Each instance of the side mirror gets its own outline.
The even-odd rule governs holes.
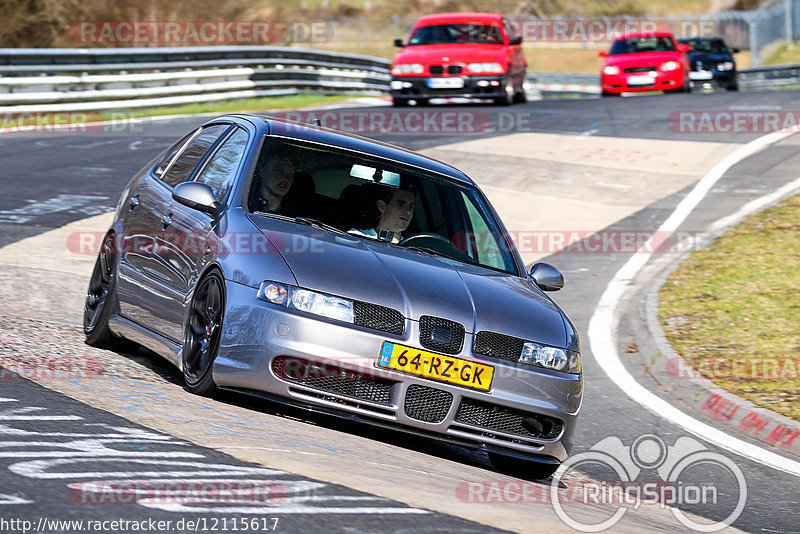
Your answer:
[[[405,46],[402,39],[398,38],[394,39],[394,46],[397,47],[403,48]]]
[[[540,262],[533,265],[529,274],[530,277],[539,288],[544,291],[558,291],[564,287],[564,280],[563,276],[559,270],[549,264]]]
[[[522,43],[522,36],[516,36],[512,38],[511,38],[509,42],[510,45],[521,45]]]
[[[183,205],[206,213],[213,214],[220,208],[219,202],[217,202],[212,189],[209,185],[199,182],[184,182],[175,187],[172,194],[173,199]]]
[[[608,55],[608,51],[604,50],[602,50],[597,53],[597,55],[600,57],[607,57]]]
[[[732,48],[731,51],[731,53],[736,54],[736,53],[740,53],[742,51],[738,48]]]
[[[690,45],[685,44],[679,44],[677,48],[679,52],[689,52],[692,50]]]

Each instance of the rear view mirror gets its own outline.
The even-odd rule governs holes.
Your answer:
[[[608,55],[608,51],[604,50],[597,52],[597,54],[598,56],[603,57],[607,57]]]
[[[544,291],[558,291],[564,287],[564,279],[562,273],[550,264],[540,262],[533,265],[529,275],[537,286]]]
[[[677,48],[678,48],[679,51],[684,52],[689,52],[692,50],[690,45],[685,44],[679,44]]]
[[[215,197],[212,189],[209,185],[199,182],[184,182],[175,187],[172,194],[173,199],[183,205],[206,213],[213,214],[218,210],[220,206]]]
[[[394,40],[394,45],[395,47],[399,47],[401,48],[405,46],[402,39],[397,38],[395,39]]]
[[[520,45],[522,42],[522,36],[518,36],[511,38],[509,42],[511,46],[512,45]]]

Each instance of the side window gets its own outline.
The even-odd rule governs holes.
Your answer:
[[[196,132],[192,132],[186,136],[173,146],[160,161],[153,172],[157,177],[161,178],[163,174],[167,169],[171,161],[181,148],[185,145],[187,141],[194,136]]]
[[[235,132],[227,139],[211,158],[205,168],[198,177],[196,181],[208,184],[213,190],[217,201],[222,203],[230,188],[240,163],[243,158],[248,139],[246,131],[238,127]]]
[[[226,124],[217,124],[205,128],[182,149],[178,157],[166,171],[161,178],[167,184],[172,187],[184,182],[188,179],[191,173],[198,163],[203,157],[209,148],[220,136],[225,131],[230,127]]]

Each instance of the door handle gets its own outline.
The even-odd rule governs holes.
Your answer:
[[[133,211],[139,204],[140,203],[138,193],[130,198],[129,205],[129,211]]]
[[[171,224],[172,220],[172,215],[171,213],[167,215],[164,215],[161,219],[162,226],[162,230],[166,230],[169,225]]]

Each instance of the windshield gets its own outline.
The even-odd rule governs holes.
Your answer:
[[[676,49],[673,40],[667,36],[644,36],[639,37],[615,40],[609,52],[609,55],[618,55],[636,53],[654,52],[675,51]]]
[[[389,161],[336,149],[268,137],[262,149],[248,193],[247,206],[249,211],[261,215],[288,218],[300,224],[309,224],[352,235],[362,239],[408,248],[457,262],[479,265],[488,268],[518,275],[514,249],[508,234],[501,228],[483,197],[476,187]]]
[[[689,39],[680,41],[683,43],[689,45],[694,53],[726,54],[728,54],[729,50],[721,39]]]
[[[408,46],[419,45],[461,43],[502,44],[503,42],[500,27],[490,25],[467,23],[460,24],[447,24],[418,27],[413,30],[410,36]]]

